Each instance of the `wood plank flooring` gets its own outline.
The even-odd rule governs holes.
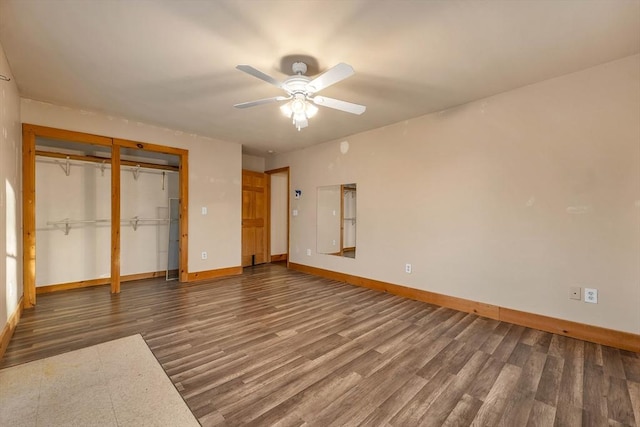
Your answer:
[[[144,339],[202,425],[276,425],[459,426],[472,425],[497,426],[636,426],[640,418],[640,354],[629,352],[488,319],[296,272],[274,264],[245,269],[244,275],[187,285],[153,279],[123,285],[121,295],[111,295],[107,286],[40,295],[36,308],[25,311],[0,367],[6,367],[141,332]]]

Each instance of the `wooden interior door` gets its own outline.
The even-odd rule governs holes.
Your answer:
[[[260,264],[268,262],[267,237],[267,174],[244,170],[242,172],[242,258],[241,262],[243,267]]]

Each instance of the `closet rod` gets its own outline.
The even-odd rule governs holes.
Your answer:
[[[48,221],[46,225],[53,225],[54,227],[58,225],[64,225],[64,235],[68,235],[71,228],[71,225],[76,224],[104,223],[110,222],[111,221],[106,219],[84,220],[73,220],[66,218],[59,221]]]
[[[107,219],[85,220],[80,220],[62,219],[64,220],[56,221],[49,221],[48,220],[47,225],[51,225],[70,224],[91,223],[107,222],[111,221]]]
[[[171,220],[167,218],[140,218],[136,216],[128,220],[132,227],[133,227],[134,231],[136,231],[139,224],[137,223],[142,222],[168,222]]]
[[[69,223],[70,224],[90,223],[109,222],[112,220],[108,219],[82,220],[64,219],[57,221],[48,221],[46,225],[57,225]],[[129,222],[135,220],[141,221],[160,222],[165,222],[171,220],[168,218],[141,218],[136,216],[129,219],[124,219],[120,222]]]
[[[81,220],[75,220],[66,218],[58,221],[49,221],[45,224],[55,226],[60,225],[64,225],[64,234],[68,235],[71,228],[71,225],[78,224],[105,223],[109,223],[112,221],[109,219]],[[171,221],[177,221],[177,219],[161,218],[140,218],[136,216],[128,219],[122,219],[120,224],[130,224],[136,232],[139,222],[163,222],[167,223]]]
[[[84,161],[97,163],[101,163],[105,162],[110,163],[111,159],[99,156],[85,155],[70,154],[55,152],[36,150],[36,156],[66,159],[68,158],[72,160]],[[121,159],[121,165],[130,166],[139,166],[143,168],[167,170],[172,171],[179,171],[179,167],[175,166],[150,163],[125,160]]]

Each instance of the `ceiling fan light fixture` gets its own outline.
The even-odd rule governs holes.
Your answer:
[[[305,111],[307,118],[313,118],[317,113],[318,112],[318,108],[314,105],[312,103],[306,102]]]
[[[303,94],[296,94],[294,98],[280,107],[281,112],[287,117],[292,119],[292,122],[298,131],[308,126],[308,120],[316,115],[318,111],[318,108],[307,100]]]
[[[296,96],[296,98],[295,99],[291,101],[291,110],[292,110],[294,114],[300,114],[304,113],[306,109],[305,106],[306,102],[304,98],[300,98]]]
[[[292,102],[288,102],[279,107],[283,115],[289,118],[291,118],[293,114],[293,111],[290,104]]]

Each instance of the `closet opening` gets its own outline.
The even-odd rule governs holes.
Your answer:
[[[112,293],[120,293],[120,282],[163,276],[167,280],[187,281],[188,155],[187,150],[25,124],[23,128],[23,176],[24,308],[35,306],[36,294],[74,288],[110,284]]]

